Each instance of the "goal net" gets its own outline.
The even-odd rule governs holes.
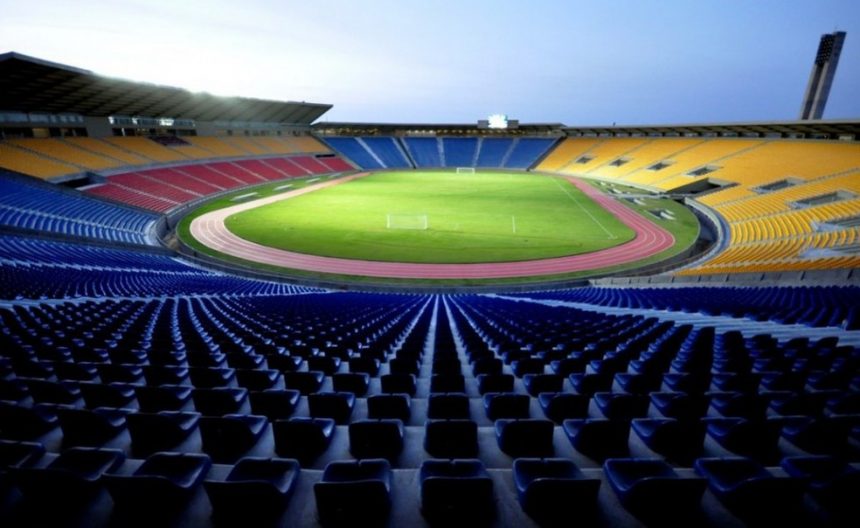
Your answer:
[[[391,229],[402,229],[423,230],[427,230],[429,226],[428,217],[426,214],[387,214],[386,224],[386,228]]]
[[[475,174],[475,168],[471,167],[457,167],[456,169],[456,173],[459,174]]]

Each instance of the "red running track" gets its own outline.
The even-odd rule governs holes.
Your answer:
[[[374,277],[419,279],[480,279],[522,277],[558,274],[604,268],[641,260],[670,248],[675,243],[672,234],[613,198],[600,192],[595,188],[573,178],[568,178],[569,182],[618,218],[636,233],[632,240],[615,247],[595,252],[547,259],[513,262],[457,264],[433,264],[366,261],[311,255],[268,247],[242,239],[228,230],[223,222],[228,216],[242,211],[289,198],[348,181],[365,174],[360,174],[311,186],[294,191],[233,206],[208,213],[193,220],[190,227],[191,234],[200,242],[217,251],[249,261],[282,267],[316,272]]]

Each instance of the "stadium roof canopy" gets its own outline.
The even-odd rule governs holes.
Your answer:
[[[107,116],[132,116],[165,117],[203,121],[241,121],[309,125],[330,109],[331,105],[300,102],[286,102],[237,97],[227,97],[191,92],[185,89],[104,77],[89,71],[46,61],[12,52],[0,54],[0,110],[34,113],[70,113],[96,117]]]
[[[731,135],[743,136],[752,134],[762,136],[795,136],[810,137],[825,136],[834,138],[844,135],[860,137],[860,120],[804,120],[782,121],[698,124],[646,125],[630,125],[574,126],[563,129],[569,135],[681,135],[692,134],[701,136],[710,135],[726,136]]]

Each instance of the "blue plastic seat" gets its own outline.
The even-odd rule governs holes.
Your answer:
[[[567,377],[575,373],[584,373],[587,362],[584,357],[568,357],[563,359],[551,361],[550,366],[551,370],[556,374]]]
[[[121,383],[138,384],[144,381],[142,365],[126,364],[119,362],[113,363],[101,363],[96,366],[102,383]]]
[[[284,419],[289,418],[293,413],[300,400],[301,396],[299,390],[279,389],[267,389],[262,391],[250,391],[249,396],[250,404],[252,413],[259,415],[266,416],[269,420]]]
[[[364,396],[367,392],[370,385],[370,375],[363,372],[350,372],[348,373],[337,373],[332,376],[332,383],[334,391],[339,392],[349,392],[358,397]]]
[[[322,371],[315,371],[290,372],[284,372],[284,379],[286,388],[291,389],[299,390],[302,395],[307,395],[319,391],[322,386],[325,376]]]
[[[126,429],[126,417],[128,411],[119,409],[99,408],[93,410],[76,408],[65,406],[56,406],[55,411],[59,419],[63,434],[63,446],[83,446],[98,447],[105,444]]]
[[[225,352],[227,366],[236,370],[237,380],[239,375],[239,370],[250,371],[257,371],[264,372],[266,359],[263,355],[259,354],[250,353],[242,351]],[[241,387],[245,385],[240,383]]]
[[[185,505],[201,484],[211,467],[211,462],[208,455],[160,452],[149,456],[132,475],[105,473],[102,477],[117,507],[121,509],[131,509],[137,514],[162,516],[161,514],[173,511]],[[144,496],[148,500],[140,500]]]
[[[389,462],[383,459],[367,459],[358,461],[328,463],[324,471],[321,480],[314,485],[314,492],[319,520],[324,525],[353,525],[357,519],[374,524],[387,518],[391,505],[391,468]]]
[[[372,377],[378,376],[381,363],[379,359],[364,357],[354,357],[349,359],[348,363],[349,365],[349,371],[353,373],[365,373]]]
[[[14,477],[18,487],[27,497],[53,504],[68,504],[91,499],[101,490],[101,477],[107,472],[116,470],[125,461],[125,454],[120,450],[83,447],[74,447],[65,450],[47,466],[38,468],[32,467],[16,468]]]
[[[465,393],[465,377],[461,374],[435,374],[430,376],[430,393]]]
[[[598,392],[594,394],[593,399],[596,405],[606,418],[613,420],[630,420],[634,418],[646,416],[648,408],[648,400],[647,396],[639,394],[616,393],[608,392]]]
[[[295,417],[287,420],[277,420],[272,423],[276,454],[284,457],[297,459],[304,464],[314,460],[328,448],[335,430],[335,420],[328,418],[317,418]]]
[[[132,441],[132,451],[135,456],[146,456],[159,451],[166,451],[174,448],[181,443],[197,428],[201,415],[195,412],[169,411],[163,411],[156,413],[132,413],[126,416],[126,422]]]
[[[658,374],[644,373],[617,373],[614,377],[614,383],[618,385],[624,392],[631,394],[640,394],[644,395],[659,390],[662,380],[662,376]]]
[[[761,461],[769,462],[778,459],[777,446],[783,422],[777,419],[759,420],[749,420],[742,418],[711,418],[705,420],[707,435],[727,450],[739,456],[751,457]]]
[[[253,512],[254,518],[275,519],[285,509],[298,481],[300,474],[300,466],[297,460],[290,459],[246,457],[238,461],[224,479],[207,478],[203,484],[213,508],[213,517],[238,522],[248,518],[249,512]]]
[[[631,425],[631,431],[637,435],[648,448],[672,461],[688,466],[701,454],[705,433],[705,424],[698,420],[683,421],[672,418],[641,418],[632,420]]]
[[[35,442],[0,439],[0,471],[5,471],[12,468],[27,467],[37,462],[45,453],[45,448],[43,444]]]
[[[415,374],[401,373],[393,373],[380,376],[381,392],[385,394],[407,394],[414,397],[417,389],[417,383]]]
[[[601,462],[610,457],[623,457],[629,454],[628,441],[630,427],[629,422],[619,420],[615,421],[606,419],[570,419],[564,421],[562,425],[565,433],[574,448],[588,457]]]
[[[528,419],[518,420],[500,419],[495,421],[495,431],[498,444],[503,452],[514,458],[525,457],[548,457],[554,454],[553,438],[554,430],[554,424],[551,420],[537,419]]]
[[[805,482],[807,492],[824,506],[840,511],[849,511],[856,506],[857,497],[860,497],[860,470],[838,458],[826,455],[814,455],[812,456],[792,456],[783,458],[781,466],[790,476],[801,479]]]
[[[228,414],[240,413],[248,399],[248,390],[244,388],[226,387],[195,389],[192,392],[192,397],[196,410],[203,415],[210,416],[222,416]]]
[[[553,392],[545,392],[538,395],[538,401],[546,417],[557,424],[561,424],[566,419],[586,418],[588,415],[588,409],[590,401],[590,397],[580,394]]]
[[[394,374],[408,374],[417,375],[420,371],[420,362],[414,359],[400,358],[393,358],[388,362],[389,368],[389,373]]]
[[[193,387],[189,386],[171,385],[152,386],[136,386],[135,391],[140,410],[144,412],[177,411],[184,409],[190,400]]]
[[[540,522],[550,522],[564,518],[574,512],[578,515],[587,518],[589,513],[593,513],[597,505],[597,497],[601,481],[599,478],[587,478],[571,460],[558,458],[519,458],[513,461],[513,476],[520,504],[525,512]]]
[[[306,359],[309,372],[310,371],[319,371],[323,373],[327,376],[330,376],[339,371],[343,361],[340,357],[332,356],[315,355]]]
[[[350,423],[348,429],[350,448],[350,453],[357,458],[381,458],[392,459],[398,456],[403,449],[404,435],[404,429],[403,422],[398,419],[379,419],[377,420],[362,420]]]
[[[0,439],[0,497],[7,496],[13,485],[12,471],[18,468],[28,467],[36,463],[41,459],[45,452],[45,447],[40,443],[19,441]]]
[[[709,399],[703,395],[680,392],[653,392],[649,394],[651,407],[660,415],[667,418],[675,418],[681,420],[691,420],[700,418],[704,416],[709,405]]]
[[[472,372],[475,377],[479,377],[481,375],[487,375],[502,374],[504,364],[501,359],[493,357],[486,357],[474,361],[473,365]]]
[[[520,419],[529,418],[531,398],[527,395],[508,393],[488,393],[483,395],[483,403],[486,414],[489,419],[494,421],[501,418],[510,419]]]
[[[356,398],[355,394],[348,392],[322,392],[308,395],[307,398],[310,416],[316,418],[333,418],[338,425],[347,424],[355,406]]]
[[[477,440],[478,432],[477,424],[470,420],[428,419],[425,426],[424,445],[424,450],[432,456],[440,458],[464,458],[476,456],[478,452],[478,444]]]
[[[369,396],[366,400],[368,411],[368,418],[373,419],[399,419],[405,423],[408,422],[411,416],[411,400],[408,394],[377,394]]]
[[[190,378],[190,372],[189,368],[185,366],[163,365],[144,365],[142,369],[147,385],[153,386],[164,385],[188,385]]]
[[[511,370],[516,377],[521,378],[528,374],[544,374],[545,364],[543,360],[538,358],[526,357],[527,358],[518,359],[511,362]]]
[[[288,372],[295,372],[300,369],[305,360],[302,357],[285,354],[275,354],[267,357],[267,362],[270,368],[278,371],[284,374]]]
[[[203,451],[210,455],[215,463],[233,463],[257,444],[268,425],[268,419],[264,416],[245,414],[228,414],[220,417],[206,416],[201,418],[199,425],[202,442]]]
[[[435,357],[431,364],[431,374],[450,374],[457,375],[462,374],[462,365],[459,359],[455,356],[453,357]]]
[[[81,400],[82,396],[80,389],[77,382],[69,381],[53,381],[36,378],[30,378],[25,380],[30,395],[36,403],[69,404],[76,404]]]
[[[604,471],[608,481],[624,506],[633,513],[648,517],[675,516],[681,511],[688,512],[698,509],[700,501],[706,486],[705,480],[697,477],[682,478],[668,463],[661,459],[637,458],[610,458],[604,462]]]
[[[681,392],[689,394],[702,394],[707,391],[710,385],[711,381],[710,375],[702,372],[673,372],[663,374],[663,384],[666,389],[673,392]]]
[[[467,395],[462,393],[451,393],[431,394],[427,403],[427,419],[469,419],[471,416],[470,405],[470,401]]]
[[[278,384],[282,382],[283,375],[276,369],[236,369],[236,378],[238,385],[252,391],[262,391],[275,389]]]
[[[19,402],[27,398],[29,394],[29,390],[26,384],[23,380],[14,377],[7,373],[8,378],[0,378],[0,401]]]
[[[523,378],[523,384],[530,395],[536,397],[543,392],[562,392],[565,379],[564,377],[556,374],[526,374]]]
[[[478,374],[477,379],[478,389],[479,393],[483,395],[487,393],[494,392],[500,393],[507,392],[513,392],[514,388],[515,378],[512,374],[506,374],[498,373],[496,374]]]
[[[793,423],[785,425],[782,430],[782,436],[796,446],[811,454],[838,455],[851,455],[856,453],[857,449],[852,447],[849,439],[852,429],[860,427],[860,415],[845,415],[814,418],[799,420]]]
[[[32,407],[26,407],[16,402],[0,401],[0,436],[5,439],[14,440],[36,440],[46,433],[56,428],[60,424],[53,406],[39,405]]]
[[[803,480],[790,477],[778,477],[758,462],[748,458],[734,457],[724,458],[699,458],[694,465],[696,472],[708,480],[708,486],[712,493],[730,509],[741,516],[768,517],[775,518],[781,513],[787,513],[800,504],[804,490]]]
[[[80,382],[79,387],[86,406],[87,408],[94,409],[100,407],[124,408],[131,407],[136,398],[135,387],[124,383],[112,383]]]
[[[611,391],[612,380],[612,376],[608,374],[584,373],[574,373],[567,377],[571,385],[578,394],[588,395],[589,397],[593,396],[596,392]]]
[[[764,417],[768,402],[757,394],[745,393],[737,391],[730,392],[712,392],[706,393],[710,401],[710,408],[717,412],[721,417],[759,419]]]
[[[419,474],[422,514],[432,522],[450,522],[459,524],[467,522],[486,522],[492,519],[495,513],[493,482],[481,461],[474,459],[434,460],[423,461]]]

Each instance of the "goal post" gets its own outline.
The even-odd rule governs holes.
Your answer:
[[[475,174],[475,168],[473,167],[457,167],[456,170],[456,174]]]
[[[386,229],[393,229],[427,230],[429,227],[429,222],[427,214],[406,214],[388,213],[386,216]]]

